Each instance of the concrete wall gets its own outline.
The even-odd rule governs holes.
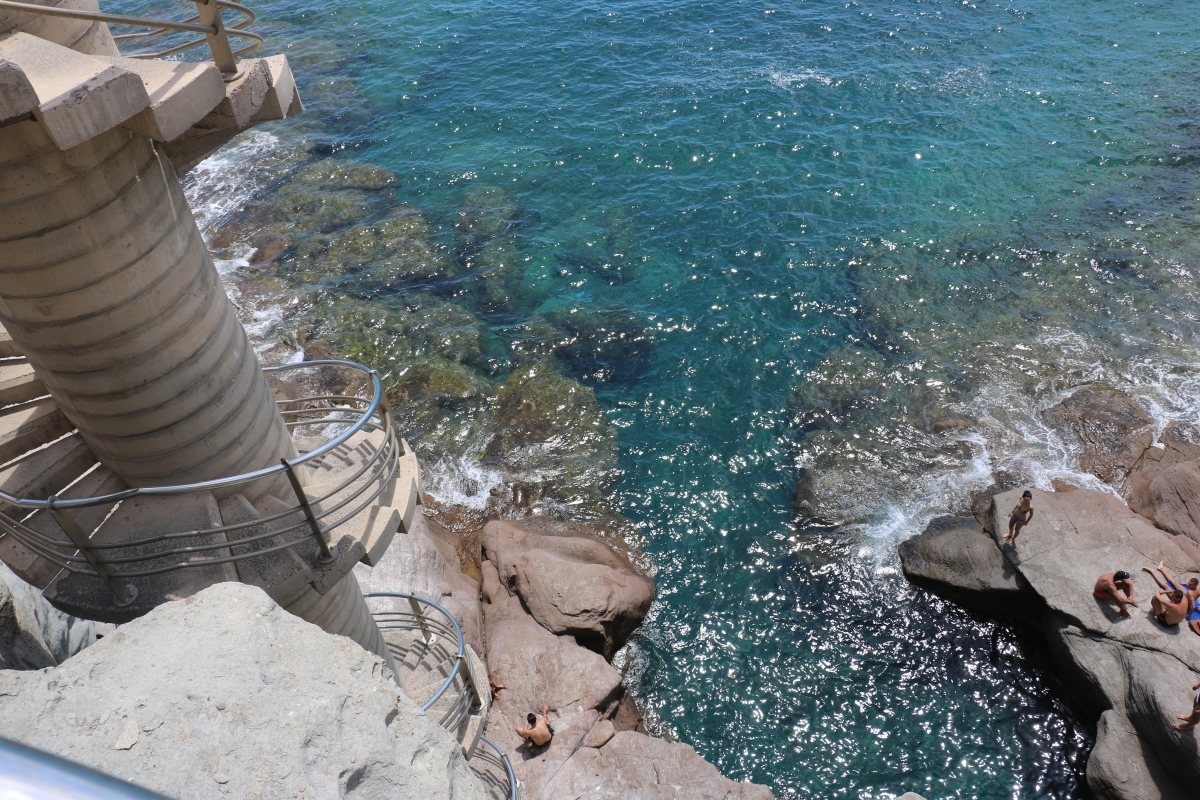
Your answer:
[[[0,39],[10,33],[25,32],[89,55],[119,56],[118,47],[105,23],[37,15],[0,9]],[[20,0],[33,5],[51,6],[93,12],[99,10],[97,0]]]

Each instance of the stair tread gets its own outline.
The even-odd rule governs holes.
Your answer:
[[[52,398],[43,398],[4,408],[0,413],[0,464],[4,464],[33,449],[56,439],[75,428]]]
[[[218,105],[226,96],[225,85],[222,75],[213,62],[198,63],[97,56],[97,59],[137,74],[142,81],[150,102],[149,106],[123,123],[125,127],[161,142],[167,142],[179,137]]]
[[[0,361],[0,407],[32,400],[47,394],[44,384],[27,362],[20,361],[6,363]]]
[[[54,578],[59,571],[58,566],[27,549],[10,535],[0,539],[0,558],[28,583],[43,590]],[[106,495],[129,488],[121,478],[103,466],[99,466],[56,495],[61,498],[77,498]],[[101,523],[115,504],[109,504],[71,511],[72,516],[85,532],[90,533]],[[43,510],[38,510],[23,522],[26,526],[45,535],[61,539],[63,532],[51,515]]]
[[[290,605],[306,590],[313,577],[313,572],[297,553],[295,547],[259,556],[252,556],[235,562],[238,577],[243,583],[258,586],[282,606]],[[242,524],[262,519],[262,515],[242,494],[236,494],[218,503],[224,525]],[[282,540],[274,538],[246,545],[231,547],[232,554],[240,557],[278,545]],[[231,543],[242,539],[260,535],[274,529],[268,523],[228,532],[227,537]],[[315,557],[317,549],[313,542],[305,548]]]
[[[114,603],[111,588],[98,577],[62,572],[44,591],[46,598],[63,611],[87,618],[121,624],[144,614],[166,601],[186,598],[215,583],[238,580],[232,563],[199,565],[158,574],[123,579],[137,588],[137,598],[129,605],[121,608]],[[98,544],[118,544],[156,535],[214,528],[222,525],[217,501],[210,492],[196,492],[183,495],[134,497],[123,501],[92,535],[91,541]],[[224,533],[190,537],[186,541],[168,540],[107,551],[105,555],[125,557],[135,555],[147,557],[146,561],[115,566],[114,571],[154,569],[189,561],[202,562],[210,558],[229,556],[229,550],[224,548],[192,554],[180,554],[154,558],[154,554],[182,546],[194,546],[227,541]]]
[[[20,349],[12,339],[11,336],[4,327],[0,324],[0,358],[6,358],[17,357],[23,355]],[[0,65],[0,71],[4,67]],[[2,91],[0,91],[0,96],[2,96]],[[1,86],[3,81],[0,81]]]
[[[96,463],[97,459],[77,432],[72,433],[40,450],[30,453],[0,470],[0,490],[16,496],[43,499],[63,489]]]
[[[24,32],[14,34],[0,42],[0,58],[16,65],[24,74],[37,96],[39,106],[35,114],[59,148],[65,150],[83,143],[95,136],[121,124],[149,105],[149,97],[138,75],[96,57],[83,54]]]

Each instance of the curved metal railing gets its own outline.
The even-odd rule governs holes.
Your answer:
[[[26,510],[45,510],[55,519],[66,538],[49,535],[6,513],[0,513],[0,533],[8,533],[33,553],[70,572],[100,577],[112,587],[117,605],[128,605],[136,596],[136,589],[125,581],[182,569],[230,563],[265,555],[316,541],[319,562],[328,563],[337,557],[331,533],[371,505],[395,475],[405,448],[377,373],[356,361],[318,360],[264,368],[265,373],[331,366],[352,369],[368,376],[373,396],[329,395],[306,397],[278,403],[289,431],[308,426],[346,426],[342,432],[311,451],[278,464],[242,474],[188,484],[142,487],[92,497],[36,499],[17,497],[0,490],[1,502]],[[91,542],[91,531],[82,530],[71,515],[72,510],[115,504],[136,497],[164,497],[243,487],[285,474],[296,498],[296,505],[251,521],[200,530],[171,532],[113,543]],[[368,441],[370,449],[356,471],[310,498],[297,471],[305,464],[314,465],[360,431],[384,433],[378,447]],[[269,532],[251,532],[267,523]],[[152,553],[145,549],[152,545],[160,545]]]
[[[244,29],[255,21],[256,15],[246,6],[227,0],[194,0],[198,13],[183,21],[175,21],[44,6],[12,0],[0,0],[0,8],[40,16],[51,16],[154,29],[148,32],[117,35],[113,38],[119,42],[148,40],[178,32],[192,32],[205,34],[204,38],[196,38],[164,49],[125,54],[129,57],[144,59],[161,58],[188,50],[207,43],[212,53],[214,62],[224,75],[227,82],[240,77],[241,73],[236,64],[236,58],[252,52],[263,43],[263,38]],[[225,26],[220,13],[223,8],[244,15],[234,26]],[[229,35],[251,40],[246,46],[234,52],[229,41]]]
[[[475,705],[482,705],[482,699],[478,697],[474,672],[466,652],[465,640],[458,622],[448,610],[432,600],[402,592],[364,592],[366,599],[389,598],[407,601],[407,609],[372,609],[372,614],[398,666],[406,665],[413,646],[423,646],[427,651],[438,637],[444,637],[451,645],[451,649],[442,651],[453,656],[453,664],[445,672],[446,676],[430,698],[422,703],[422,711],[431,712],[439,701],[449,693],[457,679],[461,679],[465,689],[460,696],[453,698],[436,717],[438,724],[450,733],[456,733]],[[473,759],[494,763],[507,777],[507,786],[501,787],[506,800],[519,800],[518,785],[510,761],[501,748],[482,735],[480,740],[495,751],[495,755],[477,750]],[[396,633],[400,633],[412,642],[397,641]],[[489,774],[487,782],[494,782],[494,777]],[[426,609],[436,611],[436,615],[428,613]]]

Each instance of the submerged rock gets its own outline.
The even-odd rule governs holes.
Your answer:
[[[604,312],[588,309],[562,309],[546,313],[545,318],[554,329],[553,351],[572,376],[591,385],[607,383],[629,383],[640,378],[648,367],[654,344],[646,327],[636,315],[628,312]]]
[[[391,202],[398,182],[391,172],[370,164],[343,159],[330,158],[304,165],[275,189],[272,200],[276,215],[285,226],[297,226],[306,232],[328,232],[360,220],[383,209]]]
[[[485,800],[486,792],[468,766],[458,743],[397,688],[379,658],[346,638],[331,635],[281,609],[257,587],[222,582],[183,601],[165,603],[56,668],[32,673],[0,672],[0,720],[6,737],[43,749],[182,800],[231,797],[272,799],[286,797],[448,800]]]
[[[1114,486],[1121,484],[1153,440],[1152,426],[1153,420],[1129,395],[1106,387],[1095,386],[1081,389],[1054,406],[1042,412],[1043,419],[1051,426],[1078,441],[1083,449],[1078,462],[1081,469]]]

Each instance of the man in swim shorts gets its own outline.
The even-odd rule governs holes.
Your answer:
[[[1165,567],[1164,562],[1160,561],[1156,568],[1142,567],[1144,571],[1151,575],[1160,588],[1166,590],[1181,590],[1190,606],[1186,617],[1188,625],[1196,634],[1200,636],[1200,580],[1194,577],[1189,579],[1186,584],[1174,577]],[[1155,570],[1163,575],[1161,579],[1155,574]]]
[[[1184,721],[1173,726],[1178,730],[1186,730],[1191,728],[1200,722],[1200,682],[1192,687],[1192,691],[1196,693],[1193,698],[1193,705],[1191,713],[1187,715],[1179,715],[1177,718]]]
[[[548,716],[549,706],[545,703],[540,721],[535,714],[531,713],[527,715],[528,726],[520,726],[515,728],[516,733],[533,746],[540,747],[549,743],[553,736],[553,731],[549,725]]]
[[[1032,491],[1025,490],[1019,502],[1014,508],[1010,515],[1008,533],[1003,541],[1007,544],[1014,543],[1022,528],[1032,520],[1034,511],[1032,503]]]
[[[1122,617],[1130,620],[1131,616],[1125,609],[1126,605],[1139,607],[1137,602],[1133,599],[1133,588],[1130,574],[1124,571],[1118,571],[1101,575],[1097,580],[1093,590],[1093,595],[1097,600],[1113,601],[1117,603]]]
[[[1176,626],[1184,620],[1192,606],[1184,592],[1178,589],[1170,590],[1158,589],[1152,599],[1152,611],[1154,615],[1164,626],[1171,627]]]

